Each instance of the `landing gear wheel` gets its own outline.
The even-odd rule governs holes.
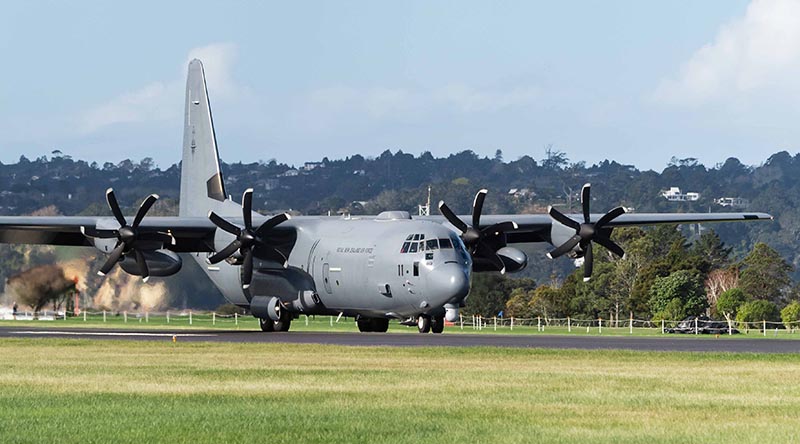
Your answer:
[[[388,330],[389,320],[384,318],[373,318],[359,317],[356,322],[360,332],[379,332],[383,333]]]
[[[430,331],[431,325],[431,321],[429,317],[423,315],[419,315],[417,321],[418,329],[420,333],[427,333]]]
[[[261,330],[264,332],[271,332],[275,331],[275,322],[270,319],[259,318]]]
[[[431,329],[432,333],[436,334],[440,334],[443,332],[444,328],[444,317],[442,316],[438,316],[431,319]]]
[[[286,310],[280,310],[280,319],[273,322],[274,326],[274,331],[287,332],[289,331],[291,324],[291,319],[292,321],[291,314]]]

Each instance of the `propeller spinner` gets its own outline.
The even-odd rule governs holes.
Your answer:
[[[116,245],[97,274],[104,277],[123,257],[131,252],[135,253],[135,259],[143,280],[147,282],[150,275],[148,266],[143,254],[140,249],[142,243],[157,244],[175,243],[174,239],[170,234],[159,232],[139,232],[139,225],[159,196],[155,194],[149,195],[142,203],[134,218],[133,223],[129,225],[120,208],[113,189],[109,188],[106,192],[106,200],[115,218],[120,225],[120,229],[100,229],[89,227],[81,227],[81,232],[86,236],[101,239],[118,239]]]
[[[493,245],[494,241],[500,235],[518,228],[517,224],[512,221],[501,222],[482,228],[479,223],[485,198],[488,191],[482,188],[476,195],[473,203],[472,214],[472,225],[468,225],[451,211],[444,201],[440,201],[438,207],[442,215],[455,227],[461,231],[461,238],[474,259],[487,262],[502,274],[506,272],[505,262],[496,254],[498,245]]]
[[[604,226],[627,211],[622,207],[617,207],[605,214],[593,224],[590,219],[590,191],[591,185],[587,183],[583,187],[581,193],[581,200],[584,223],[580,223],[570,218],[551,206],[548,211],[553,219],[565,226],[575,229],[575,234],[565,242],[546,254],[551,259],[559,257],[571,251],[578,245],[584,253],[584,281],[588,281],[591,277],[593,269],[593,255],[592,242],[598,243],[619,257],[624,257],[624,250],[617,244],[610,239],[611,229]]]
[[[232,256],[238,251],[243,258],[242,285],[244,289],[249,288],[252,279],[254,248],[259,246],[259,256],[264,255],[264,259],[272,259],[282,264],[285,269],[288,265],[287,258],[278,250],[272,247],[266,248],[260,248],[264,246],[262,238],[278,225],[290,219],[290,215],[285,213],[274,216],[263,223],[255,230],[252,224],[252,189],[248,189],[243,193],[242,204],[242,210],[244,229],[224,219],[211,210],[208,215],[209,219],[219,228],[235,236],[234,240],[223,249],[208,258],[208,263],[215,264]]]

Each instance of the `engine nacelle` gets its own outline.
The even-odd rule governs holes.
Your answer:
[[[512,273],[519,272],[526,268],[528,261],[527,255],[522,251],[516,248],[507,246],[498,250],[496,254],[500,257],[504,264],[507,272]]]
[[[553,246],[558,246],[563,244],[572,238],[576,233],[575,229],[562,224],[555,220],[553,220],[551,225],[550,242]],[[584,253],[580,247],[577,244],[568,254],[572,258],[581,257]]]
[[[141,251],[147,264],[150,276],[155,276],[162,277],[176,274],[182,268],[182,260],[177,254],[169,250],[162,249],[158,250],[149,250]],[[126,255],[120,263],[121,268],[126,272],[141,277],[142,273],[135,260],[135,254],[131,253]]]

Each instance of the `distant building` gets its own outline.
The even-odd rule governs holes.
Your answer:
[[[326,166],[323,162],[305,162],[303,167],[301,168],[306,171],[310,171],[318,167],[323,168]]]
[[[520,189],[516,188],[512,188],[508,190],[508,195],[512,197],[517,199],[528,198],[533,198],[537,194],[528,188],[522,188]]]
[[[677,202],[688,201],[698,201],[700,198],[700,193],[692,192],[682,193],[679,187],[671,187],[667,190],[662,190],[660,194],[669,201]]]
[[[749,204],[749,200],[739,197],[722,197],[720,198],[714,199],[714,203],[724,207],[739,208],[746,208]]]
[[[287,177],[294,177],[299,175],[299,171],[296,169],[289,169],[281,174],[280,176]]]

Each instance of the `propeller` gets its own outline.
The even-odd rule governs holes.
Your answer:
[[[611,210],[594,223],[590,222],[590,193],[591,185],[587,183],[581,189],[581,200],[584,223],[580,223],[570,218],[551,206],[548,211],[553,219],[565,226],[575,229],[575,234],[565,242],[546,254],[551,259],[559,257],[571,251],[578,245],[584,253],[584,281],[588,281],[591,277],[593,269],[593,257],[592,242],[598,243],[619,257],[624,257],[624,250],[617,244],[610,239],[611,229],[604,226],[626,212],[625,208],[620,206]]]
[[[285,213],[274,216],[263,223],[255,230],[252,224],[252,199],[253,189],[248,189],[243,193],[242,204],[242,209],[244,229],[224,219],[211,210],[208,215],[209,219],[220,229],[235,236],[235,238],[230,244],[207,259],[209,263],[215,264],[232,256],[238,252],[243,258],[242,289],[248,289],[252,280],[254,247],[264,247],[263,237],[276,226],[290,219],[290,215]],[[274,260],[282,264],[284,268],[288,267],[288,260],[278,249],[270,247],[266,249],[259,248],[259,257]]]
[[[472,256],[478,260],[487,262],[503,274],[507,271],[502,260],[496,253],[497,249],[496,240],[500,235],[518,228],[517,224],[512,221],[501,222],[481,228],[480,219],[487,190],[482,188],[476,195],[473,203],[472,214],[472,224],[468,225],[451,211],[444,201],[440,201],[438,207],[442,215],[455,227],[461,231],[461,238]]]
[[[117,238],[117,243],[107,259],[98,272],[99,276],[104,276],[125,256],[133,252],[143,279],[146,283],[149,278],[149,271],[147,263],[143,254],[138,247],[143,243],[156,244],[164,244],[168,243],[175,244],[175,239],[169,234],[161,232],[140,232],[138,227],[154,203],[158,200],[159,196],[155,194],[151,194],[143,201],[134,218],[133,223],[129,225],[120,208],[113,189],[109,187],[106,191],[106,200],[115,218],[120,225],[120,229],[101,229],[82,226],[81,231],[84,235],[92,238],[105,239]]]

